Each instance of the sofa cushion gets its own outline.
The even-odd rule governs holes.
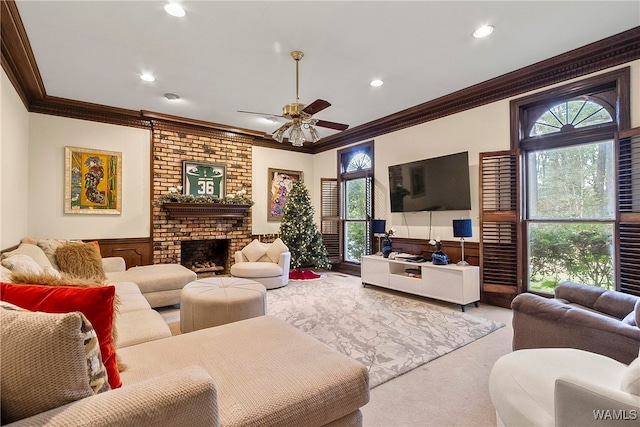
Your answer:
[[[250,278],[254,278],[275,277],[283,275],[283,269],[280,265],[269,262],[243,262],[234,264],[230,269],[230,274],[237,277]]]
[[[255,239],[241,250],[242,254],[251,262],[255,262],[259,260],[263,256],[267,253],[267,250],[263,244],[256,239]]]
[[[303,426],[324,425],[352,413],[368,402],[369,397],[368,374],[366,368],[347,356],[334,350],[294,327],[271,316],[262,316],[175,336],[162,340],[152,341],[122,349],[122,353],[131,367],[121,375],[126,386],[191,365],[201,366],[211,375],[218,387],[221,422],[224,426],[257,425]]]
[[[30,257],[24,254],[15,254],[5,258],[1,261],[3,266],[13,272],[24,274],[28,274],[39,275],[44,273],[43,269]]]
[[[634,360],[627,368],[623,376],[622,381],[621,387],[622,391],[639,396],[640,396],[640,357]]]
[[[280,238],[278,238],[268,246],[266,253],[272,262],[277,263],[279,262],[280,255],[285,252],[289,250],[288,248]]]
[[[1,362],[1,403],[3,424],[25,418],[110,389],[105,368],[101,360],[97,335],[91,324],[81,312],[62,313],[51,313],[31,312],[1,303],[0,308],[0,340],[3,346]]]
[[[598,311],[615,317],[619,319],[622,319],[635,309],[634,307],[639,298],[635,296],[621,292],[613,291],[606,291],[598,298],[593,306],[594,309]]]
[[[53,267],[57,270],[59,269],[55,255],[57,248],[63,245],[68,241],[60,239],[40,239],[36,241],[37,246],[41,248],[51,263]]]
[[[100,345],[103,361],[107,369],[109,384],[113,389],[121,386],[117,364],[113,333],[115,290],[113,286],[82,288],[59,286],[55,287],[33,285],[0,283],[0,299],[30,310],[54,313],[66,313],[76,311],[82,312],[91,323],[96,331]]]
[[[88,243],[71,242],[57,248],[56,253],[56,258],[60,271],[75,277],[86,278],[93,278],[101,280],[106,279],[103,267],[102,259],[98,250],[94,244]]]

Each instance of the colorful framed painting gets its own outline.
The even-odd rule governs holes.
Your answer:
[[[122,153],[102,150],[73,147],[66,146],[65,151],[65,188],[64,213],[77,214],[121,214],[122,208]]]
[[[183,163],[183,192],[185,195],[204,196],[223,198],[226,190],[226,166],[223,164],[219,164],[196,162],[185,160]]]
[[[286,170],[270,168],[268,170],[268,204],[267,221],[281,221],[284,209],[287,202],[289,193],[291,190],[294,182],[299,181],[303,181],[303,172],[299,171]]]

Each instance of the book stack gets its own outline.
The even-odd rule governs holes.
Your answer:
[[[405,275],[409,277],[412,277],[421,278],[421,269],[419,268],[409,268],[405,269]]]

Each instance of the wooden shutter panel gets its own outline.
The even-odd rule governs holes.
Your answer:
[[[325,178],[321,178],[321,231],[323,242],[327,250],[329,261],[333,263],[339,262],[340,258],[340,245],[339,230],[340,226],[339,207],[339,196],[337,179]]]
[[[619,243],[617,256],[618,260],[617,279],[619,290],[633,295],[640,296],[640,127],[627,131],[621,132],[617,146],[618,154],[618,203],[619,217],[617,234]]]
[[[519,253],[520,232],[519,221],[519,162],[517,152],[513,151],[480,153],[480,261],[482,293],[490,298],[492,293],[499,299],[511,300],[521,290],[521,269]]]

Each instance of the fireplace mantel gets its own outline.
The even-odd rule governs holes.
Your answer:
[[[163,208],[167,210],[169,217],[174,218],[186,217],[203,218],[240,218],[244,216],[252,205],[213,203],[190,203],[168,202],[163,204]]]

